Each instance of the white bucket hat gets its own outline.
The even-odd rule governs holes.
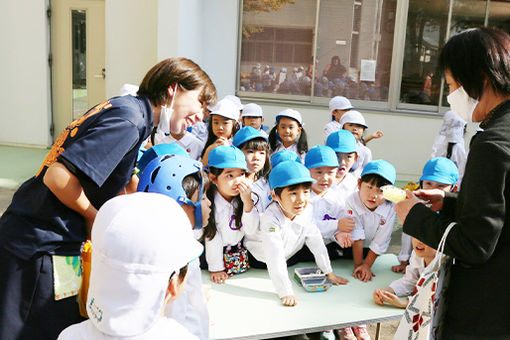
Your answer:
[[[351,103],[346,97],[340,96],[334,96],[329,102],[329,109],[331,113],[334,110],[350,110],[354,108]]]
[[[356,124],[366,127],[364,128],[368,128],[368,127],[363,116],[360,112],[354,110],[350,110],[343,114],[340,120],[340,124],[342,125],[342,128],[345,123]]]
[[[240,111],[236,105],[230,100],[226,98],[225,98],[221,100],[212,108],[210,115],[218,115],[227,118],[231,119],[237,122],[239,118],[240,114]]]
[[[234,95],[228,95],[223,98],[229,100],[235,104],[238,109],[239,110],[243,110],[244,106],[241,101],[240,98]]]
[[[245,105],[243,111],[241,115],[241,117],[263,117],[263,112],[261,107],[257,104],[253,103],[250,103]]]
[[[189,219],[176,201],[165,195],[139,192],[134,194],[118,196],[106,202],[98,212],[92,230],[92,241],[93,247],[90,283],[87,302],[87,311],[91,321],[98,330],[111,336],[126,337],[144,334],[156,323],[161,314],[170,276],[198,256],[203,252],[203,246],[194,239]]]
[[[278,122],[281,117],[287,117],[291,118],[295,120],[302,126],[304,125],[303,122],[301,114],[296,110],[292,109],[289,108],[282,111],[276,116],[276,121]]]

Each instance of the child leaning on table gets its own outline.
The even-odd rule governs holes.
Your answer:
[[[187,156],[177,155],[164,155],[154,159],[147,164],[141,174],[138,188],[138,192],[149,192],[163,194],[177,201],[187,216],[195,233],[201,231],[203,218],[201,202],[204,195],[203,193],[207,178],[202,171],[202,163]],[[209,339],[209,318],[206,298],[204,293],[199,258],[189,263],[188,268],[187,283],[181,296],[165,308],[165,316],[173,318],[192,333],[201,339]],[[173,220],[173,215],[168,215],[169,219]]]
[[[362,281],[370,281],[375,274],[370,270],[377,257],[385,253],[390,243],[395,217],[394,204],[384,199],[381,187],[385,185],[394,184],[396,177],[396,171],[393,165],[384,160],[376,160],[368,163],[364,168],[358,185],[358,191],[352,194],[346,202],[346,208],[349,214],[352,214],[355,221],[355,226],[352,233],[339,233],[335,236],[340,245],[352,237],[352,250],[354,262],[354,277]]]
[[[402,299],[398,296],[406,296],[412,294],[416,284],[425,268],[431,263],[435,256],[436,250],[426,245],[417,239],[412,237],[412,242],[413,250],[410,259],[409,264],[406,269],[405,275],[401,278],[392,282],[389,286],[384,288],[375,290],[373,294],[374,303],[381,305],[385,302],[400,308],[406,308],[409,302],[409,298]]]
[[[283,305],[290,306],[296,305],[297,299],[293,292],[292,286],[287,267],[302,261],[310,261],[314,259],[318,266],[334,285],[345,284],[349,281],[336,275],[332,271],[330,260],[320,232],[313,220],[313,208],[309,204],[311,183],[314,182],[305,166],[295,161],[286,161],[277,165],[270,173],[269,180],[273,201],[262,216],[259,235],[259,243],[256,239],[246,243],[251,254],[260,262],[265,262],[271,279]]]
[[[459,176],[458,168],[453,161],[445,157],[439,157],[429,160],[424,166],[420,180],[420,189],[439,189],[448,192],[455,192],[457,189],[457,183]],[[406,268],[409,263],[410,256],[413,249],[410,236],[402,232],[401,245],[401,250],[398,256],[398,260],[400,261],[400,265],[391,267],[394,272],[401,272],[405,273]]]

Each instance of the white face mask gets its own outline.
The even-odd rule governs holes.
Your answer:
[[[178,86],[179,88],[178,83],[175,88],[175,90],[171,100],[170,106],[168,108],[165,104],[161,106],[160,120],[156,129],[167,136],[170,134],[170,120],[172,116],[173,112],[173,108],[174,98],[176,97]]]
[[[479,101],[471,98],[461,86],[453,92],[447,96],[447,100],[450,105],[451,110],[467,122],[472,122],[472,116],[475,109]]]

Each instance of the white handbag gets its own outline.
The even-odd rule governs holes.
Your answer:
[[[447,274],[446,257],[443,253],[447,237],[451,229],[456,224],[451,222],[446,229],[439,244],[435,257],[429,265],[423,271],[415,287],[414,293],[409,299],[409,303],[401,320],[393,339],[396,340],[429,340],[436,339],[439,325],[439,314],[443,309],[439,297],[445,290],[448,281],[446,277]]]

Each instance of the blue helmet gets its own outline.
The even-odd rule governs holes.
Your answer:
[[[178,144],[174,142],[175,143],[169,143],[159,144],[152,147],[145,151],[139,160],[137,166],[141,173],[150,161],[160,156],[167,155],[178,155],[190,157],[188,153],[183,147]]]
[[[203,192],[203,181],[201,180],[198,199],[196,203],[192,202],[187,196],[182,186],[182,182],[185,177],[200,172],[202,168],[202,163],[185,156],[175,155],[164,155],[156,158],[149,162],[141,174],[138,186],[137,191],[142,192],[150,192],[164,194],[176,200],[180,205],[185,204],[195,207],[195,224],[194,228],[198,229],[202,228],[202,216],[201,203]]]

